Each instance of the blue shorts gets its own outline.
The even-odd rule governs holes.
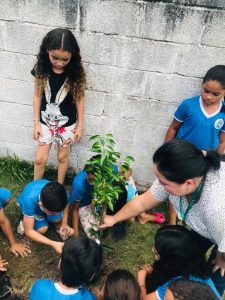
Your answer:
[[[59,212],[58,214],[54,215],[46,215],[48,214],[42,215],[36,215],[34,216],[35,220],[34,225],[34,229],[37,230],[46,226],[48,226],[49,222],[54,223],[61,220],[63,216],[63,212]]]
[[[0,188],[0,208],[3,207],[5,207],[9,202],[11,198],[11,193],[8,189],[2,188]]]
[[[127,202],[129,202],[134,196],[138,195],[138,191],[131,185],[132,184],[126,183],[127,189]]]

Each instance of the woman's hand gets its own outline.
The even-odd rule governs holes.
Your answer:
[[[75,127],[72,131],[74,134],[74,141],[76,142],[80,142],[81,138],[82,140],[83,134],[83,129],[78,127],[76,129]]]
[[[105,215],[104,219],[103,224],[99,226],[99,229],[103,229],[109,227],[111,227],[116,223],[114,219],[114,216]]]
[[[42,130],[40,125],[39,122],[34,125],[33,134],[33,138],[38,141],[39,141],[39,138],[43,136]]]
[[[213,269],[213,273],[220,269],[220,274],[223,278],[224,277],[225,271],[225,253],[222,253],[218,251],[215,259],[213,261],[212,259],[212,264],[214,265]]]
[[[27,255],[31,253],[30,247],[27,245],[26,245],[19,243],[17,243],[17,242],[13,244],[10,249],[12,253],[16,256],[21,255],[23,257],[27,256],[29,256]]]

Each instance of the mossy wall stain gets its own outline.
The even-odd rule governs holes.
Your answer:
[[[215,8],[224,10],[224,4],[221,2],[224,0],[142,0],[143,2],[154,3],[167,3],[171,4],[175,3],[179,5],[189,6],[196,7]],[[138,1],[140,0],[135,0]]]
[[[166,34],[168,34],[181,24],[188,15],[192,15],[194,12],[196,7],[202,7],[198,10],[199,14],[203,21],[202,24],[207,24],[211,23],[212,19],[216,18],[217,19],[223,21],[223,18],[225,9],[221,8],[218,0],[213,0],[215,1],[210,2],[210,8],[208,5],[208,0],[205,1],[205,4],[200,3],[200,1],[196,0],[158,0],[142,0],[150,5],[160,5],[160,2],[164,8],[163,15],[166,21],[166,29],[165,27]],[[216,4],[213,8],[212,3]]]
[[[74,24],[75,26],[78,10],[79,0],[69,0],[71,1],[66,0],[63,0],[59,1],[59,6],[62,11],[66,21],[69,27],[74,27]]]
[[[168,28],[169,29],[174,30],[176,26],[177,23],[182,23],[182,22],[187,14],[192,12],[177,4],[180,2],[178,0],[177,3],[169,4],[165,4],[164,12],[164,16],[167,22]]]

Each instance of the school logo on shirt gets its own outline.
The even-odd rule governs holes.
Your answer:
[[[223,127],[224,123],[223,119],[217,119],[214,124],[214,127],[217,129],[221,129]]]

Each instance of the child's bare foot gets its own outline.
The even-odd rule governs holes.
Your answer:
[[[148,222],[160,223],[164,223],[165,222],[165,218],[163,214],[158,215],[154,213],[144,213],[146,212],[143,213],[138,216],[138,220],[140,224],[146,224]]]
[[[17,228],[17,235],[19,239],[21,239],[25,237],[25,233],[23,223],[23,221],[21,220]]]
[[[155,218],[156,217],[152,214],[150,214],[143,212],[145,213],[141,213],[138,217],[138,220],[140,224],[145,224],[150,221],[150,222],[154,220]]]

